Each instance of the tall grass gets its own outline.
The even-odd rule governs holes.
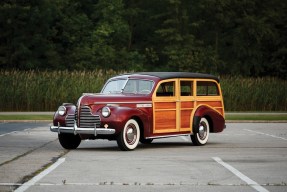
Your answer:
[[[24,72],[14,70],[16,71],[0,71],[0,87],[1,91],[0,100],[0,111],[53,111],[64,102],[76,103],[77,99],[84,93],[91,92],[99,92],[102,86],[108,78],[119,73],[112,70],[108,71],[104,71],[100,70],[94,71],[68,72],[70,71],[51,71],[53,72],[46,71],[42,72],[36,71],[30,71]]]
[[[225,107],[227,111],[287,111],[287,81],[273,77],[255,78],[231,77],[222,77],[221,85],[223,92]]]
[[[77,99],[84,93],[91,92],[99,92],[107,79],[111,77],[124,72],[124,71],[117,72],[112,70],[108,71],[96,70],[98,71],[83,71],[79,72],[61,71],[46,71],[42,72],[36,71],[30,71],[24,72],[15,70],[13,71],[0,71],[0,88],[1,92],[0,97],[0,111],[54,111],[64,102],[76,103]],[[225,111],[287,111],[287,81],[274,78],[254,78],[232,77],[221,77],[221,85],[224,97],[225,107]]]

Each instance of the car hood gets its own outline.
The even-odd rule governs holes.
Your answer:
[[[152,100],[150,95],[146,95],[130,94],[84,94],[83,96],[79,98],[77,105],[85,105],[104,104],[123,103],[140,103],[151,102]]]

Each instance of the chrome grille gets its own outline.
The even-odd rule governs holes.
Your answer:
[[[77,123],[78,117],[77,119],[78,115],[78,107],[76,107],[75,114],[75,120]]]
[[[100,127],[100,117],[97,115],[92,115],[91,112],[90,108],[86,106],[81,106],[79,114],[76,118],[80,119],[79,120],[79,127],[87,128],[91,128]]]
[[[71,114],[68,114],[66,117],[65,122],[67,127],[73,127],[74,125],[75,115]]]

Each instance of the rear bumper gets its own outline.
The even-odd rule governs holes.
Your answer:
[[[99,135],[108,135],[115,134],[115,129],[107,128],[85,128],[77,127],[76,123],[75,122],[74,127],[63,127],[59,125],[60,126],[50,126],[50,130],[53,132],[64,133],[79,134],[91,134],[96,136]]]

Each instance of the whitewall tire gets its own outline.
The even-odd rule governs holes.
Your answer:
[[[140,129],[138,124],[136,120],[132,119],[131,119],[127,121],[124,127],[124,128],[118,136],[117,141],[117,143],[120,149],[124,151],[128,151],[133,150],[136,148],[139,143],[140,135]]]
[[[210,129],[209,123],[207,119],[204,117],[202,117],[199,122],[197,126],[196,134],[195,132],[192,136],[191,134],[191,139],[194,145],[200,146],[201,145],[205,145],[207,142],[209,137]]]

